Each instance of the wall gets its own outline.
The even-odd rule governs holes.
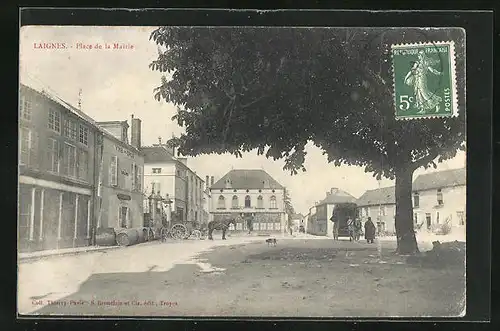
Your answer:
[[[102,205],[100,213],[99,226],[104,227],[122,228],[120,221],[120,207],[128,207],[128,213],[126,216],[126,228],[143,227],[143,208],[144,198],[143,191],[144,183],[143,176],[139,176],[134,188],[133,182],[132,165],[134,164],[140,169],[138,174],[143,173],[144,165],[144,158],[130,146],[128,146],[109,136],[105,136],[104,141],[102,184]],[[117,186],[113,185],[111,174],[111,161],[114,155],[118,158],[117,179]]]
[[[430,214],[431,218],[431,228],[439,224],[443,224],[447,218],[449,218],[452,226],[461,228],[465,227],[466,186],[456,186],[458,187],[442,188],[443,200],[443,205],[439,206],[437,202],[437,190],[419,191],[419,206],[414,208],[414,214],[417,214],[417,224],[424,222],[423,228],[426,228],[426,213]],[[464,224],[460,226],[459,218],[456,212],[463,212],[464,218]],[[437,216],[439,213],[439,223]]]
[[[20,102],[23,109],[30,108],[29,117],[25,111],[19,113],[19,189],[18,230],[20,250],[25,251],[81,246],[90,244],[90,227],[93,215],[92,196],[96,181],[94,175],[95,141],[96,129],[66,108],[44,95],[22,85],[20,91]],[[72,146],[75,151],[71,160],[71,172],[68,172],[68,150],[64,146]],[[65,120],[69,120],[74,131],[65,130]]]
[[[359,206],[358,209],[359,216],[364,224],[367,220],[368,217],[370,217],[377,228],[381,232],[385,232],[391,235],[395,233],[395,204],[385,205],[363,206]],[[382,224],[377,224],[377,222],[384,223]]]
[[[244,212],[284,212],[284,191],[276,189],[274,194],[271,189],[262,189],[260,193],[258,190],[250,190],[246,193],[246,189],[238,189],[234,192],[235,189],[224,189],[221,193],[220,189],[213,189],[211,192],[211,200],[213,208],[212,212],[223,212],[229,210],[246,213]],[[218,200],[221,195],[225,197],[225,209],[218,209]],[[232,209],[232,200],[233,196],[238,196],[238,209]],[[271,196],[276,196],[276,209],[270,209],[270,200]],[[263,201],[263,209],[257,208],[257,198],[262,195]],[[245,208],[245,197],[250,195],[251,203],[251,208]]]

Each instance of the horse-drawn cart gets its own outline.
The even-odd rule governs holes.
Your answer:
[[[172,238],[176,240],[182,240],[191,238],[194,239],[206,239],[206,230],[197,223],[199,222],[191,221],[177,221],[170,227],[166,223],[161,229],[161,238],[163,242],[168,238]]]

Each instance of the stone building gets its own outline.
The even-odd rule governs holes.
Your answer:
[[[395,187],[391,186],[367,191],[356,201],[358,214],[364,224],[370,216],[377,229],[377,233],[385,233],[390,235],[395,234],[395,212],[396,208],[395,193]]]
[[[187,158],[176,156],[175,150],[161,143],[151,146],[147,146],[142,148],[145,158],[144,177],[145,183],[145,193],[149,195],[153,191],[164,197],[168,196],[172,201],[171,210],[177,214],[179,219],[183,221],[195,221],[200,223],[207,220],[207,216],[204,209],[206,196],[205,189],[206,189],[204,180],[191,169],[187,166]]]
[[[97,122],[103,133],[100,160],[98,164],[99,181],[98,198],[100,198],[97,221],[97,227],[120,229],[142,227],[144,222],[143,215],[143,179],[144,157],[141,151],[141,119],[131,117],[131,142],[129,143],[128,135],[129,127],[127,121]]]
[[[99,128],[80,111],[57,97],[21,84],[20,88],[19,123],[19,147],[18,240],[20,252],[90,245],[95,210],[94,206],[96,175],[94,167],[100,133]]]
[[[280,232],[285,230],[286,225],[286,221],[284,199],[284,187],[263,170],[235,170],[230,171],[210,187],[211,201],[211,210],[210,208],[211,219],[216,220],[227,217],[238,217],[238,223],[235,230],[247,231],[244,219],[249,213],[254,216],[253,230],[259,232]]]
[[[465,230],[466,218],[465,212],[466,208],[466,168],[442,171],[419,175],[413,183],[413,201],[414,223],[419,225],[422,224],[423,228],[432,229],[447,222],[453,227]]]

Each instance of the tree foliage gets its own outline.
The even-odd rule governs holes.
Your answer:
[[[337,166],[344,164],[362,166],[377,177],[396,178],[396,186],[403,187],[405,218],[412,209],[407,204],[411,188],[411,175],[416,168],[432,166],[437,157],[439,162],[454,157],[459,149],[464,149],[465,133],[464,94],[464,35],[461,29],[424,29],[304,28],[208,28],[160,27],[150,35],[159,46],[158,57],[149,67],[165,74],[155,92],[155,97],[178,105],[178,110],[174,118],[187,131],[169,142],[183,154],[191,156],[210,153],[231,153],[239,157],[244,152],[256,149],[258,153],[274,159],[284,159],[286,169],[295,174],[299,169],[304,171],[305,145],[311,141],[327,155],[328,161]],[[390,51],[390,44],[450,40],[455,41],[460,115],[456,118],[395,121]],[[400,231],[409,232],[409,220],[405,220],[406,228]],[[397,213],[396,222],[404,217]]]

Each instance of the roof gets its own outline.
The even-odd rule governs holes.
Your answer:
[[[176,158],[165,148],[162,146],[146,146],[148,147],[143,147],[142,150],[144,154],[145,163],[152,163],[173,162],[177,162]]]
[[[424,174],[418,176],[413,183],[412,191],[419,191],[436,189],[448,187],[452,187],[457,186],[466,185],[466,168],[461,168],[459,169],[454,169]]]
[[[226,180],[231,180],[231,188],[236,189],[263,189],[267,188],[274,189],[283,189],[284,187],[280,184],[265,171],[260,169],[254,170],[242,170],[236,169],[230,171],[224,176],[216,182],[209,188],[214,189],[222,189],[226,188]]]
[[[316,205],[318,206],[326,204],[336,204],[351,203],[355,203],[357,199],[350,194],[340,189],[336,188],[332,188],[325,198],[320,202]]]
[[[387,187],[376,189],[366,191],[355,203],[359,206],[365,206],[380,205],[395,204],[395,186],[390,186],[392,187]]]

